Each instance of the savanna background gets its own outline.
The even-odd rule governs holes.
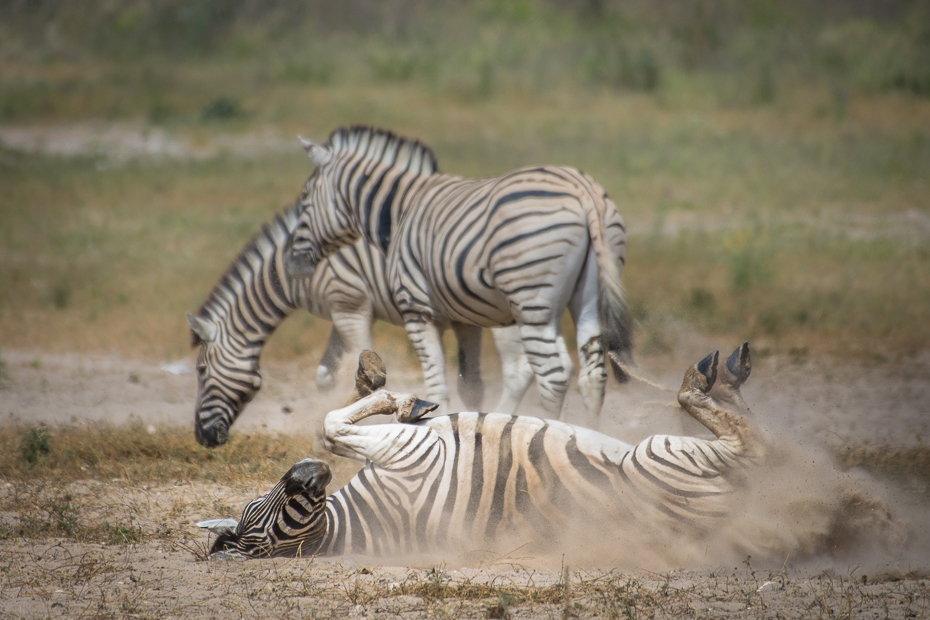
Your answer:
[[[191,522],[234,515],[300,457],[322,454],[313,433],[328,400],[311,383],[330,325],[303,312],[285,322],[262,355],[265,387],[222,448],[210,452],[195,445],[190,421],[196,389],[185,312],[196,310],[240,248],[275,212],[293,201],[312,169],[295,136],[324,140],[336,126],[367,122],[430,144],[444,172],[483,177],[538,163],[573,165],[588,172],[608,190],[627,222],[629,237],[624,283],[635,319],[635,352],[643,373],[675,386],[686,366],[712,350],[751,341],[755,366],[746,399],[822,452],[825,466],[855,472],[903,494],[919,523],[930,499],[930,5],[922,0],[782,1],[428,0],[91,0],[83,2],[0,0],[0,528],[0,615],[105,617],[239,614],[469,616],[810,615],[851,617],[865,609],[896,617],[928,617],[927,557],[889,554],[866,576],[857,555],[792,569],[791,557],[763,573],[748,558],[729,567],[647,574],[533,568],[536,559],[493,553],[460,572],[439,565],[407,569],[303,561],[221,566],[203,562],[206,539]],[[647,432],[679,432],[675,411],[622,416],[609,406],[671,398],[613,384],[602,420],[571,419],[642,438]],[[374,341],[393,372],[415,388],[419,370],[402,329],[378,324]],[[340,461],[337,481],[346,481],[354,466]],[[497,360],[488,353],[485,367],[492,384]]]

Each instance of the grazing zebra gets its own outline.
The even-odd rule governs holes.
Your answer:
[[[334,130],[325,146],[302,141],[317,168],[304,187],[300,202],[305,207],[292,237],[288,268],[296,275],[310,275],[318,262],[335,250],[362,237],[386,253],[389,287],[424,370],[427,397],[447,409],[449,392],[446,382],[440,330],[451,325],[461,343],[483,328],[516,324],[547,413],[560,415],[573,365],[561,336],[561,318],[567,305],[575,324],[580,365],[579,386],[587,412],[600,413],[606,380],[605,355],[609,350],[624,362],[630,360],[631,340],[620,277],[625,257],[625,229],[618,211],[601,186],[585,174],[572,168],[548,166],[517,170],[498,178],[470,179],[438,173],[432,152],[420,143],[368,126]],[[626,378],[619,365],[614,366],[618,379]],[[504,412],[512,412],[517,403],[505,403]]]
[[[312,278],[292,278],[284,268],[282,257],[288,236],[298,222],[299,209],[296,205],[281,212],[247,243],[196,314],[187,316],[192,332],[192,345],[201,347],[198,358],[198,397],[195,412],[195,437],[203,446],[214,447],[227,441],[229,428],[261,387],[259,357],[266,341],[282,321],[299,308],[333,322],[334,326],[316,376],[317,384],[324,389],[332,385],[340,357],[347,349],[354,354],[372,347],[371,326],[375,318],[402,326],[402,318],[386,288],[384,256],[363,240],[342,249],[320,264]],[[492,330],[504,369],[503,402],[519,401],[531,382],[532,375],[519,342],[519,334],[512,328]],[[459,390],[467,407],[478,408],[482,394],[478,364],[480,335],[479,340],[461,343],[459,354]]]
[[[605,544],[617,532],[666,542],[671,534],[694,538],[707,534],[725,519],[732,494],[740,485],[741,473],[763,458],[767,446],[743,418],[723,408],[720,402],[742,401],[738,391],[750,371],[748,342],[732,353],[719,375],[716,351],[687,370],[677,399],[683,408],[716,435],[714,439],[655,435],[634,446],[590,430],[551,420],[500,414],[460,413],[423,419],[434,406],[410,395],[356,388],[355,402],[327,414],[323,428],[328,447],[337,454],[366,459],[366,464],[346,486],[327,497],[324,490],[332,475],[323,461],[308,458],[294,465],[268,494],[247,504],[240,521],[218,520],[199,523],[218,534],[210,552],[223,557],[250,557],[361,554],[395,558],[400,554],[489,548],[496,542],[528,543],[536,549],[568,532],[587,532]],[[393,415],[399,424],[357,425],[361,420],[374,415]],[[382,386],[381,381],[359,380],[357,385]]]

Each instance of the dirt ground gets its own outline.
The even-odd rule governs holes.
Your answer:
[[[88,480],[60,489],[22,489],[0,479],[0,494],[66,492],[102,519],[123,512],[142,515],[134,525],[146,534],[142,542],[126,544],[80,544],[64,539],[20,539],[0,542],[0,617],[356,617],[454,618],[621,617],[793,617],[928,618],[930,611],[930,487],[830,471],[886,506],[896,533],[873,539],[871,530],[863,529],[857,543],[798,556],[799,545],[764,557],[711,552],[706,561],[661,562],[615,554],[612,559],[564,566],[561,558],[522,557],[519,549],[396,566],[388,559],[353,558],[250,561],[205,560],[209,535],[193,525],[232,506],[235,512],[266,489],[237,488],[220,483],[134,484],[125,480]],[[819,455],[848,443],[915,447],[930,438],[930,356],[909,361],[839,364],[838,360],[767,356],[762,342],[743,393],[759,424],[800,454]],[[80,423],[87,420],[139,421],[190,433],[195,389],[192,357],[158,365],[106,356],[58,355],[3,349],[6,380],[0,395],[0,423]],[[312,385],[316,358],[264,366],[264,388],[231,432],[279,431],[311,434],[339,396],[320,396]],[[653,433],[697,433],[702,431],[672,406],[674,395],[641,383],[620,386],[612,382],[601,420],[585,419],[576,393],[570,397],[567,419],[633,442]],[[738,343],[712,343],[681,333],[674,352],[640,358],[641,372],[661,385],[678,388],[684,368],[717,346],[727,352]],[[831,468],[829,459],[815,456],[789,484],[816,496],[820,492],[818,468]],[[416,388],[417,373],[387,357],[390,388]],[[781,495],[785,480],[773,481],[768,494],[763,483],[762,495]],[[800,521],[816,522],[820,515],[801,513]],[[523,413],[532,413],[532,403],[525,401]]]

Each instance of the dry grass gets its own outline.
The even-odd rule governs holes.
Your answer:
[[[76,425],[26,427],[14,425],[0,427],[0,478],[10,481],[53,480],[66,483],[88,479],[118,479],[133,483],[189,481],[218,482],[239,486],[276,480],[294,463],[309,456],[317,456],[313,437],[293,434],[237,433],[224,445],[209,451],[198,445],[189,429],[176,427],[148,428],[140,422],[117,426],[101,422],[87,422]],[[337,467],[349,467],[348,462],[337,458]]]
[[[293,461],[305,456],[309,438],[235,434],[228,445],[209,452],[196,445],[186,432],[170,428],[150,433],[136,423],[120,427],[105,425],[3,428],[0,436],[0,545],[5,549],[0,565],[0,593],[5,609],[23,616],[168,617],[209,617],[259,613],[271,617],[341,618],[350,615],[422,618],[639,617],[846,617],[877,612],[878,617],[927,618],[930,580],[925,567],[892,565],[865,576],[854,568],[847,574],[815,573],[786,561],[783,566],[757,567],[750,557],[738,566],[660,573],[607,571],[594,568],[558,568],[558,559],[520,557],[519,548],[509,554],[486,554],[460,569],[441,564],[417,568],[395,568],[364,559],[342,563],[310,559],[239,562],[207,561],[209,537],[192,526],[197,520],[225,516],[237,517],[243,504],[265,490]],[[929,479],[926,449],[903,452],[859,445],[841,454],[840,462],[926,484]],[[352,463],[336,465],[343,480],[353,471]]]

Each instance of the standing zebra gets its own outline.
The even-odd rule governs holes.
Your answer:
[[[299,308],[333,322],[334,326],[316,376],[318,386],[326,388],[332,385],[340,357],[346,349],[356,355],[362,350],[371,348],[371,325],[376,318],[401,326],[402,318],[386,287],[384,256],[363,240],[342,249],[320,264],[312,278],[292,278],[284,268],[283,255],[288,237],[298,222],[299,209],[296,205],[281,212],[247,243],[195,315],[186,315],[192,331],[192,344],[201,346],[197,362],[198,396],[195,412],[195,435],[199,443],[210,448],[226,442],[229,429],[243,409],[261,387],[259,357],[266,341],[282,321]],[[502,402],[519,401],[531,382],[532,375],[519,342],[519,335],[511,327],[492,331],[504,368]],[[477,341],[460,343],[459,390],[467,407],[480,407],[482,388],[478,368],[480,333]]]
[[[641,536],[648,541],[667,541],[670,535],[700,538],[724,522],[743,471],[764,458],[767,446],[743,418],[721,407],[720,402],[743,402],[738,391],[751,369],[747,342],[731,354],[719,376],[717,351],[688,369],[677,398],[683,408],[716,435],[714,439],[655,435],[633,446],[593,431],[555,421],[499,414],[462,413],[422,419],[434,406],[413,396],[380,390],[364,395],[384,383],[383,370],[365,370],[360,362],[355,402],[327,414],[323,428],[328,447],[337,454],[366,459],[366,464],[347,485],[327,498],[324,491],[331,478],[329,467],[322,461],[308,458],[294,465],[268,494],[247,504],[240,521],[217,520],[200,523],[219,534],[210,552],[230,556],[251,557],[362,554],[396,558],[398,554],[484,548],[502,542],[529,543],[534,550],[569,533],[589,532],[603,545],[614,535]],[[374,415],[393,415],[399,424],[357,425],[361,420]]]
[[[547,413],[560,414],[573,366],[561,334],[561,318],[566,305],[575,323],[580,364],[579,385],[587,412],[600,413],[606,380],[605,355],[609,350],[624,361],[630,360],[631,338],[620,278],[625,256],[625,228],[614,204],[592,178],[572,168],[548,166],[518,170],[497,178],[471,179],[437,173],[432,151],[420,143],[368,126],[334,130],[325,146],[302,141],[317,168],[304,187],[300,201],[304,209],[292,237],[288,268],[295,274],[308,276],[322,258],[362,237],[386,253],[389,287],[424,370],[427,397],[447,409],[449,399],[440,331],[450,325],[461,342],[482,328],[516,324]],[[618,378],[626,377],[618,365],[614,365]],[[509,413],[515,408],[515,403],[502,409]]]

